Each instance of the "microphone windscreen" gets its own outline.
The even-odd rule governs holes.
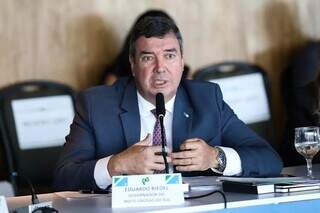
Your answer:
[[[162,93],[157,93],[156,96],[156,113],[157,117],[160,115],[165,116],[165,106],[164,97]]]

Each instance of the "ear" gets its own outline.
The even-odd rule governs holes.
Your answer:
[[[134,59],[130,54],[129,59],[129,60],[131,68],[132,76],[135,76],[134,63]]]

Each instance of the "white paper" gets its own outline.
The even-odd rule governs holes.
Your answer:
[[[42,97],[23,99],[13,100],[11,104],[13,112],[14,120],[20,149],[31,149],[47,147],[60,146],[65,142],[65,136],[68,134],[70,125],[74,116],[74,112],[72,98],[67,95],[60,95],[58,96]]]
[[[210,81],[218,84],[221,88],[225,102],[230,106],[241,120],[248,124],[265,121],[270,119],[270,113],[268,105],[268,100],[262,74],[258,73],[253,73],[245,75],[235,76],[210,80]]]
[[[9,213],[5,197],[4,196],[0,196],[0,212],[3,213]]]

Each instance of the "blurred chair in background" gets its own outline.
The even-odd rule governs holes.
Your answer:
[[[6,159],[6,154],[4,148],[4,144],[3,144],[0,139],[0,195],[2,195],[8,197],[13,196],[15,195],[13,185],[7,180],[9,180],[8,173],[9,175],[8,167]]]
[[[37,193],[50,192],[52,183],[54,168],[65,140],[64,137],[68,134],[70,125],[74,115],[74,102],[75,92],[69,86],[58,83],[46,81],[26,81],[28,82],[17,83],[1,89],[0,92],[0,107],[1,137],[6,156],[6,161],[8,165],[9,175],[9,181],[13,184],[16,195],[30,194],[29,181],[34,185]]]
[[[278,151],[278,147],[273,138],[272,117],[270,106],[270,85],[266,74],[264,70],[258,66],[247,63],[239,62],[223,62],[206,67],[199,70],[194,74],[193,78],[196,80],[205,80],[219,84],[222,91],[224,100],[235,112],[239,118],[258,134],[269,142]]]
[[[320,104],[320,60],[320,42],[308,42],[305,46],[297,51],[292,57],[286,70],[282,76],[282,84],[285,106],[287,114],[286,127],[283,142],[281,145],[281,153],[285,166],[302,165],[306,164],[304,158],[295,150],[294,143],[294,130],[296,127],[311,126],[320,126]],[[320,159],[319,154],[312,161],[319,163]]]

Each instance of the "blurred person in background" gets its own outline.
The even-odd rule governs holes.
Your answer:
[[[319,104],[320,100],[320,42],[308,42],[305,46],[296,53],[292,58],[287,69],[284,73],[282,78],[285,106],[287,114],[286,127],[284,139],[281,145],[281,153],[285,166],[304,165],[305,161],[304,157],[297,152],[294,145],[295,128],[298,127],[315,126],[319,126],[320,106]],[[319,155],[316,155],[313,160],[315,162],[320,162]]]

